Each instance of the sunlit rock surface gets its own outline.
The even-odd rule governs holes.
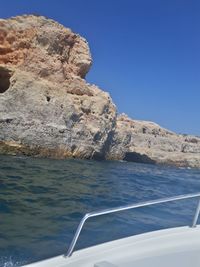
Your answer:
[[[103,158],[106,152],[108,139],[109,139],[115,123],[116,117],[116,109],[108,93],[104,92],[94,85],[90,85],[83,79],[91,66],[92,61],[89,48],[85,39],[74,33],[70,30],[53,21],[43,17],[31,16],[21,16],[5,20],[0,20],[0,128],[1,152],[14,154],[19,153],[27,155],[60,157],[99,158]]]
[[[35,156],[62,158],[66,157],[123,160],[147,163],[157,163],[183,166],[200,167],[200,137],[179,135],[162,128],[153,122],[138,121],[130,119],[124,114],[117,116],[116,108],[108,94],[94,85],[88,84],[84,79],[92,64],[92,59],[87,41],[82,37],[54,21],[41,16],[28,15],[15,17],[5,20],[0,20],[0,153],[13,155],[20,154]]]
[[[196,167],[200,167],[200,138],[195,136],[185,135],[179,135],[161,127],[157,124],[152,122],[145,121],[131,120],[127,115],[123,114],[117,117],[116,129],[113,138],[111,148],[109,152],[108,159],[123,159],[129,161],[149,163],[157,163],[180,166],[181,167],[187,166]]]

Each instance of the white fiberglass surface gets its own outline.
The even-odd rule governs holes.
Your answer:
[[[28,265],[30,267],[94,267],[96,266],[101,267],[101,265],[108,267],[176,267],[200,267],[200,228],[199,226],[195,228],[182,227],[157,231],[130,237],[106,243],[86,249],[75,252],[69,259],[62,256],[57,257],[37,263]]]
[[[146,257],[148,258],[132,261],[131,258],[129,262],[124,261],[126,262],[117,266],[121,267],[169,267],[199,267],[200,265],[200,250],[196,250],[194,251],[175,252],[173,253],[167,254],[167,253],[163,255],[156,255],[152,257]]]

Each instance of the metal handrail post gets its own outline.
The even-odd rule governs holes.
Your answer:
[[[200,197],[200,191],[199,193],[193,194],[181,195],[173,197],[165,198],[143,202],[139,202],[141,203],[127,205],[114,208],[106,209],[98,211],[85,214],[83,218],[81,220],[78,226],[72,241],[66,254],[65,253],[66,258],[71,256],[73,252],[78,239],[80,235],[82,229],[87,219],[93,217],[109,214],[121,211],[133,209],[141,207],[149,206],[157,204],[165,203],[174,201],[178,200],[182,200],[192,198]],[[195,214],[192,225],[191,227],[195,227],[199,216],[200,210],[200,200],[199,200]]]
[[[198,202],[195,214],[193,220],[191,228],[192,226],[192,228],[196,227],[200,212],[200,200],[199,198]]]

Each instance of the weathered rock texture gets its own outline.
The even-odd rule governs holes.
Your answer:
[[[124,114],[118,116],[116,127],[108,157],[110,159],[123,159],[129,161],[149,163],[156,163],[173,165],[180,166],[200,167],[200,138],[198,137],[187,135],[178,135],[161,127],[157,124],[152,122],[145,121],[141,121],[133,120]]]
[[[89,85],[84,79],[91,66],[92,61],[88,45],[85,39],[59,24],[49,19],[39,16],[21,16],[5,20],[0,20],[0,153],[11,154],[20,154],[38,156],[61,158],[69,157],[124,160],[151,163],[161,163],[182,166],[200,167],[200,137],[178,135],[165,129],[154,123],[132,120],[125,115],[117,116],[116,109],[108,93],[104,92],[94,85]]]
[[[84,78],[90,67],[92,61],[88,45],[85,39],[76,34],[53,21],[43,17],[29,16],[22,16],[0,21],[0,143],[0,152],[10,154],[22,153],[28,155],[61,157],[98,158],[103,158],[108,148],[107,143],[112,133],[116,118],[116,109],[110,98],[109,94],[102,91],[95,86],[87,84]]]

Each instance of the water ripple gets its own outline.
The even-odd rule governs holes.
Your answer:
[[[104,162],[77,160],[67,160],[35,159],[23,157],[14,157],[0,156],[0,267],[20,266],[22,264],[42,259],[64,253],[82,216],[87,212],[146,200],[175,195],[200,191],[200,171],[195,169],[190,170],[124,162]],[[159,205],[90,219],[84,229],[77,247],[79,248],[142,232],[182,225],[189,224],[195,209],[196,201],[192,200]]]

